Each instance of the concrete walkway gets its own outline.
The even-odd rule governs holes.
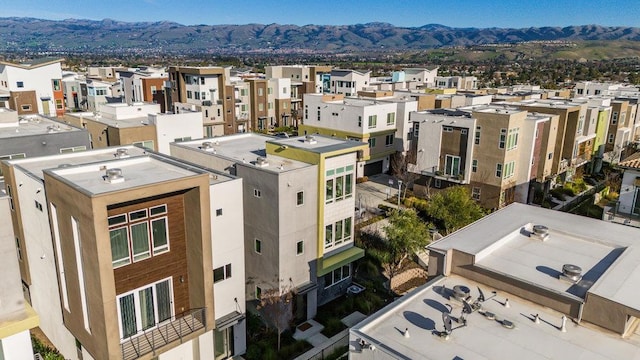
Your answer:
[[[321,345],[329,339],[320,332],[324,329],[323,325],[314,320],[307,320],[307,321],[297,326],[293,338],[297,340],[305,340],[315,347]]]

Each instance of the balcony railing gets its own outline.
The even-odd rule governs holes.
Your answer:
[[[122,356],[123,360],[135,359],[149,353],[153,352],[170,343],[177,341],[181,343],[185,337],[202,329],[206,328],[206,308],[199,308],[190,310],[172,317],[171,319],[155,328],[142,331],[121,343]]]

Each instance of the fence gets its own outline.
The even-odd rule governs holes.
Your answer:
[[[348,328],[335,335],[328,340],[322,344],[318,346],[295,358],[295,360],[321,360],[328,356],[333,355],[334,352],[340,348],[348,346],[349,332]]]
[[[565,212],[569,212],[579,205],[585,200],[596,193],[602,191],[605,187],[604,183],[600,183],[595,186],[585,191],[574,198],[570,200],[563,203],[561,207],[553,209]]]

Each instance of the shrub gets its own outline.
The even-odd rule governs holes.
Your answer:
[[[557,199],[563,201],[566,199],[565,194],[563,188],[558,187],[551,190],[550,189],[550,194]]]
[[[609,192],[605,197],[607,200],[612,201],[617,200],[619,196],[619,194],[617,192],[613,191],[609,191]]]
[[[331,337],[337,334],[341,331],[345,329],[346,327],[339,318],[334,317],[329,319],[325,325],[324,329],[322,330],[322,334],[328,337]]]
[[[48,360],[64,360],[64,358],[57,350],[50,347],[43,343],[35,336],[31,335],[31,339],[34,352],[41,355],[43,359]]]

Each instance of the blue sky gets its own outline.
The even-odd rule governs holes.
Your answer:
[[[19,0],[6,2],[1,8],[0,17],[13,16],[52,19],[76,18],[83,19],[102,19],[107,18],[124,21],[153,21],[168,20],[187,25],[202,24],[240,24],[255,23],[268,24],[272,23],[305,25],[310,24],[336,25],[375,22],[386,22],[399,26],[418,26],[434,23],[455,27],[512,27],[516,28],[546,26],[560,26],[594,24],[609,26],[640,26],[640,0],[454,0],[444,1],[422,0],[284,0],[275,1],[259,0],[114,0],[107,1],[89,0]]]

